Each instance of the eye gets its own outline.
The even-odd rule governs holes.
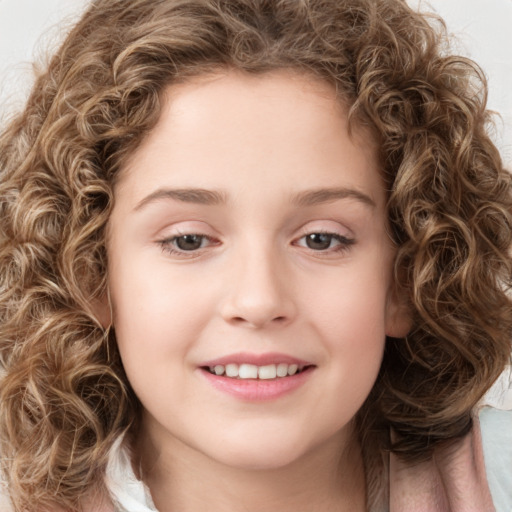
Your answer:
[[[316,232],[314,233],[310,233],[302,237],[298,240],[297,245],[316,251],[340,250],[344,250],[354,243],[354,240],[335,233]]]
[[[159,243],[164,251],[173,254],[186,255],[186,253],[193,253],[214,244],[215,243],[213,239],[206,235],[190,233],[175,236],[160,241]]]
[[[185,251],[193,251],[202,248],[207,240],[206,236],[194,234],[186,234],[173,238],[172,241],[178,249]]]

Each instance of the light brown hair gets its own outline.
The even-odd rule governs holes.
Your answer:
[[[400,292],[408,298],[414,327],[406,339],[388,339],[380,375],[358,418],[363,451],[379,453],[389,448],[408,460],[428,457],[435,445],[461,437],[471,428],[471,411],[503,369],[511,354],[512,306],[507,294],[511,284],[512,182],[487,134],[486,81],[476,64],[447,52],[442,23],[415,13],[401,0],[94,0],[35,85],[24,111],[6,128],[0,140],[0,360],[5,370],[0,389],[0,441],[2,464],[16,510],[39,510],[56,506],[79,511],[83,495],[105,493],[103,478],[110,447],[118,436],[137,423],[139,405],[124,374],[115,341],[115,332],[103,330],[92,305],[107,294],[106,228],[113,203],[113,185],[122,166],[159,118],[162,90],[167,86],[219,68],[234,68],[251,74],[286,68],[314,76],[333,85],[350,111],[351,123],[361,123],[372,132],[380,147],[380,161],[389,196],[389,220],[398,250],[394,271]],[[391,427],[397,436],[393,445],[387,441]]]

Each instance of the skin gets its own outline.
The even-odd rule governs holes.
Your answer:
[[[371,137],[361,131],[348,134],[346,113],[329,84],[284,70],[254,77],[228,70],[168,88],[160,121],[134,154],[115,188],[115,205],[109,227],[109,282],[117,340],[128,378],[143,406],[142,429],[137,448],[143,477],[160,512],[227,511],[365,510],[364,479],[359,448],[354,435],[353,418],[372,388],[381,363],[386,336],[403,336],[408,329],[408,318],[393,292],[392,269],[394,249],[387,233],[386,198]],[[254,354],[277,352],[305,360],[314,367],[301,387],[274,400],[255,402],[234,397],[213,388],[199,368],[202,362],[239,352]],[[183,251],[183,235],[199,234],[200,248]],[[325,232],[322,249],[309,243],[306,235]],[[168,190],[199,189],[216,194],[177,194]]]

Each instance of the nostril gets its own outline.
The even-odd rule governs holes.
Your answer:
[[[271,323],[276,324],[285,324],[287,320],[287,316],[281,315],[273,318],[271,317],[267,322],[265,319],[255,318],[246,318],[242,316],[234,316],[229,320],[235,324],[249,324],[255,326],[260,326]]]

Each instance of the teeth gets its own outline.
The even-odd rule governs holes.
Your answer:
[[[288,374],[288,365],[284,363],[281,363],[277,365],[277,367],[276,372],[278,377],[286,377]]]
[[[238,374],[239,378],[244,379],[254,379],[258,377],[258,367],[254,365],[248,364],[243,364],[239,366]]]
[[[227,364],[225,368],[225,372],[227,377],[238,377],[239,375],[239,368],[237,364]]]
[[[272,363],[272,365],[263,366],[259,367],[258,372],[258,377],[261,379],[275,379],[277,375],[276,365]]]
[[[289,376],[296,374],[298,370],[298,365],[294,364],[290,364],[292,365],[289,365],[288,370],[287,372]]]
[[[289,364],[283,363],[260,366],[249,364],[242,364],[240,365],[232,363],[233,364],[221,365],[217,365],[208,368],[210,372],[218,376],[224,376],[232,378],[247,379],[257,379],[266,380],[285,377],[294,375],[298,373],[303,369],[296,364]]]

